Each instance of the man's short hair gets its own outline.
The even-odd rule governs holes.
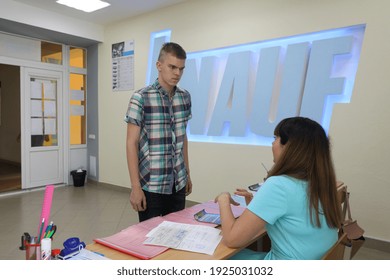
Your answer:
[[[167,42],[162,45],[158,59],[160,61],[163,56],[168,53],[180,59],[186,59],[186,53],[184,49],[178,44],[173,42]]]

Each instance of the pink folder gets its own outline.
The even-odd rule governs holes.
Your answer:
[[[95,242],[127,254],[132,255],[140,259],[150,259],[164,252],[170,248],[167,247],[146,245],[142,243],[146,240],[147,233],[164,221],[168,221],[182,223],[204,225],[215,227],[217,225],[199,222],[194,219],[194,214],[203,209],[210,213],[219,213],[219,209],[218,205],[212,201],[207,202],[195,205],[177,212],[171,213],[165,216],[159,216],[131,226],[113,235],[107,237],[94,239]],[[237,217],[241,215],[245,208],[240,206],[232,206],[234,216]]]

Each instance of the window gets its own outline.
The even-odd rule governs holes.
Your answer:
[[[30,99],[31,109],[31,147],[50,146],[58,146],[57,137],[57,82],[54,80],[47,80],[31,78],[30,83],[31,101]]]
[[[82,48],[74,47],[69,47],[69,60],[70,74],[69,78],[70,82],[70,119],[69,123],[70,129],[70,145],[79,145],[86,144],[86,136],[87,132],[86,125],[86,50]]]
[[[82,74],[77,74],[71,73],[70,76],[70,132],[70,145],[77,145],[86,144],[86,75]]]
[[[42,41],[41,44],[41,61],[47,63],[58,64],[62,64],[63,56],[62,49],[62,45],[60,44],[56,44]]]
[[[86,68],[86,50],[81,48],[71,47],[70,48],[70,67],[82,68]]]

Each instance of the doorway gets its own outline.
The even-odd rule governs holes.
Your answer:
[[[21,100],[20,77],[20,67],[6,64],[0,64],[0,192],[4,192],[20,190],[22,181],[21,172]]]

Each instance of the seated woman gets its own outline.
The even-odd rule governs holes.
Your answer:
[[[245,196],[248,204],[247,208],[239,218],[235,219],[232,213],[230,204],[236,204],[229,193],[223,193],[216,197],[220,209],[223,240],[228,247],[241,247],[265,229],[271,241],[271,250],[266,253],[256,252],[245,249],[235,255],[231,259],[293,259],[297,260],[312,259],[320,259],[332,246],[338,239],[338,229],[341,224],[341,212],[337,197],[336,178],[330,150],[329,141],[323,128],[316,122],[307,118],[299,117],[283,119],[276,127],[274,131],[275,139],[272,145],[274,163],[265,181],[252,199],[252,194],[243,189],[238,189],[236,193]]]

